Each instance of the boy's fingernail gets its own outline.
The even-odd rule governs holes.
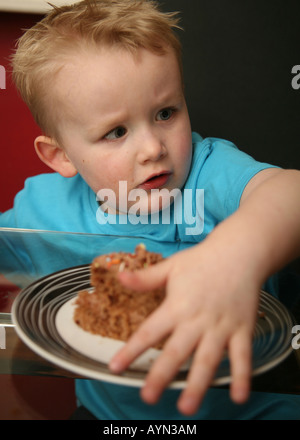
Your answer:
[[[235,388],[232,393],[232,399],[235,403],[240,404],[245,403],[245,402],[248,398],[249,395],[247,387],[238,387],[240,388]]]
[[[191,396],[184,396],[179,399],[178,404],[179,410],[186,414],[190,415],[195,413],[197,409],[199,402],[195,397]]]
[[[149,404],[155,404],[157,401],[158,400],[158,396],[156,392],[149,386],[144,386],[144,387],[141,391],[142,399]]]
[[[119,361],[113,359],[109,364],[109,368],[112,372],[116,373],[120,373],[122,371],[122,367]]]

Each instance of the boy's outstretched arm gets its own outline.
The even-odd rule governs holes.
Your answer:
[[[204,241],[190,249],[178,253],[156,266],[134,273],[120,273],[122,283],[137,289],[147,289],[165,285],[167,290],[167,295],[164,302],[144,323],[119,353],[112,359],[110,367],[115,372],[121,372],[141,353],[165,337],[169,336],[161,355],[151,368],[141,393],[144,400],[149,403],[155,403],[163,391],[173,379],[182,363],[193,353],[193,361],[188,375],[186,388],[182,391],[178,403],[179,410],[186,415],[191,415],[197,410],[212,380],[225,349],[228,349],[231,366],[232,381],[231,386],[231,398],[238,403],[244,402],[248,397],[250,389],[252,336],[257,314],[259,291],[264,281],[271,275],[300,254],[300,171],[269,169],[259,173],[249,182],[243,194],[240,207],[232,216],[220,223]]]

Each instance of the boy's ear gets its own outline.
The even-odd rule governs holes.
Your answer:
[[[35,139],[34,145],[36,152],[40,159],[48,166],[60,174],[65,177],[72,177],[76,175],[77,171],[65,152],[52,138],[45,136],[40,136]]]

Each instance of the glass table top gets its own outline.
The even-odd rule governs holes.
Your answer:
[[[42,278],[54,273],[63,273],[70,268],[78,268],[90,264],[94,257],[116,251],[134,252],[135,247],[142,242],[149,251],[160,252],[165,257],[193,245],[193,243],[184,243],[177,241],[170,243],[146,239],[142,237],[130,237],[108,236],[93,234],[13,229],[7,228],[0,228],[0,374],[21,374],[72,377],[77,378],[82,376],[78,372],[65,369],[39,355],[20,339],[13,324],[11,312],[14,303],[19,294]],[[272,392],[300,393],[300,350],[291,350],[290,355],[268,372],[253,378],[253,385],[254,389]]]

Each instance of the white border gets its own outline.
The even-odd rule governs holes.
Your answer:
[[[0,0],[0,11],[14,12],[37,13],[44,13],[48,11],[52,7],[48,3],[54,4],[54,5],[58,6],[76,3],[77,0]]]

